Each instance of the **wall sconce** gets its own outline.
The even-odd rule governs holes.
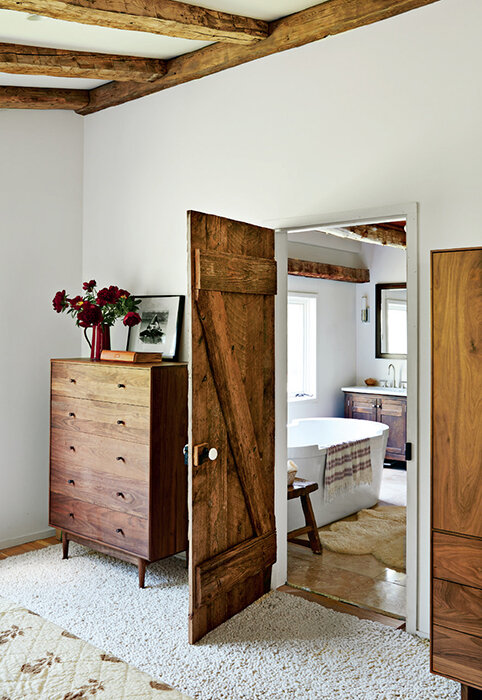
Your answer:
[[[361,321],[365,323],[369,322],[369,312],[368,299],[367,295],[363,295],[361,298]]]

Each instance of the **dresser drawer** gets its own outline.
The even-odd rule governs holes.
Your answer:
[[[443,579],[470,586],[482,588],[482,541],[433,531],[433,577]]]
[[[51,371],[51,390],[53,394],[77,398],[145,406],[149,406],[150,400],[150,372],[148,368],[127,368],[94,363],[52,362]]]
[[[50,498],[50,526],[64,529],[84,537],[102,542],[148,559],[149,555],[149,545],[148,520],[131,515],[51,492]]]
[[[101,436],[147,444],[149,443],[150,418],[149,407],[131,405],[123,403],[118,404],[101,401],[91,401],[53,394],[51,402],[51,427],[81,432]]]
[[[139,480],[145,483],[149,478],[149,446],[126,441],[122,441],[107,437],[100,439],[96,436],[72,430],[51,429],[51,466],[60,469],[72,467],[88,472],[105,473],[118,477]]]
[[[479,637],[482,637],[482,590],[445,581],[434,579],[433,584],[433,620],[434,624],[446,627]]]
[[[432,632],[432,670],[437,673],[451,677],[473,687],[482,688],[482,639],[456,631],[433,625]]]
[[[70,467],[66,465],[58,467],[53,465],[51,470],[50,483],[50,489],[55,493],[122,512],[147,518],[149,501],[148,486],[147,482],[118,477],[104,473]]]

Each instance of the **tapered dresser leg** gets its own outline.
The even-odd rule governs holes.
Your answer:
[[[145,574],[147,561],[140,559],[139,558],[138,563],[139,588],[144,588],[145,586]]]
[[[68,537],[66,531],[62,532],[62,541],[63,555],[63,559],[68,559],[69,542]]]
[[[461,685],[461,700],[482,700],[482,691],[472,687],[465,685]]]

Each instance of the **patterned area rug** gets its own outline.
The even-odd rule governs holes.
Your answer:
[[[371,554],[388,567],[405,572],[406,506],[378,506],[375,508],[358,511],[356,520],[344,520],[333,523],[326,529],[320,529],[319,534],[323,546],[331,550],[339,553],[356,555]]]
[[[72,542],[72,556],[64,562],[61,557],[61,546],[55,546],[0,561],[0,590],[2,595],[21,604],[88,642],[194,698],[208,700],[460,700],[460,685],[430,674],[428,643],[405,632],[330,610],[292,595],[276,592],[267,595],[192,646],[187,643],[188,599],[187,571],[183,560],[172,558],[150,565],[146,578],[146,590],[138,589],[136,567],[90,551]],[[94,663],[88,678],[102,682],[104,678]],[[46,655],[28,654],[27,663],[34,664]],[[107,696],[100,689],[92,700],[104,700]],[[56,657],[61,655],[57,649],[47,649]],[[113,666],[105,662],[104,674]],[[0,687],[0,698],[8,693]],[[127,700],[128,696],[119,695],[117,700]]]
[[[0,598],[0,700],[81,700],[96,696],[100,700],[155,700],[187,700],[187,696],[135,669],[114,656],[107,654],[27,609]]]

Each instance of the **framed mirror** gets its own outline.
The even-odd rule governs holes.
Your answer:
[[[376,357],[390,359],[407,359],[407,304],[406,283],[385,283],[375,285],[376,299]]]

